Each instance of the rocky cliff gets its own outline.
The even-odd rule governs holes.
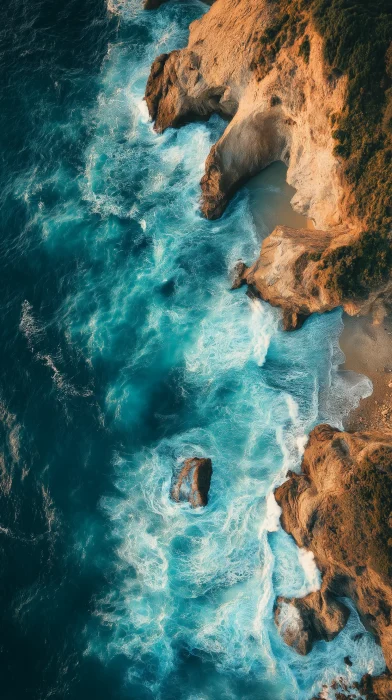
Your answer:
[[[330,116],[343,108],[346,82],[344,77],[328,80],[324,72],[321,38],[312,29],[309,60],[298,55],[303,37],[298,37],[273,63],[267,75],[262,77],[258,68],[261,36],[274,22],[274,4],[252,0],[218,0],[205,16],[191,24],[188,48],[157,57],[152,67],[146,91],[146,101],[157,130],[162,131],[168,127],[176,127],[195,119],[206,118],[216,112],[230,121],[220,140],[213,147],[206,163],[206,173],[202,181],[202,210],[209,219],[221,215],[231,195],[245,180],[274,161],[283,160],[289,166],[287,180],[298,190],[294,203],[297,209],[313,218],[320,228],[342,224],[345,195],[340,166],[332,154],[334,143],[331,133]]]
[[[228,121],[225,131],[208,156],[201,184],[201,208],[206,217],[213,219],[221,215],[235,190],[250,177],[278,159],[288,165],[287,181],[297,190],[292,202],[295,209],[313,220],[317,230],[311,236],[301,231],[277,231],[264,243],[260,259],[249,273],[251,282],[268,301],[287,309],[287,315],[307,315],[315,310],[321,312],[343,303],[350,314],[359,312],[373,285],[377,290],[372,301],[389,300],[390,292],[384,281],[392,259],[389,237],[392,219],[388,211],[392,195],[389,177],[392,169],[388,155],[391,139],[389,113],[392,109],[390,69],[387,47],[392,38],[392,18],[383,12],[366,14],[366,4],[357,0],[358,14],[341,9],[336,0],[323,6],[323,0],[312,0],[274,3],[270,0],[216,0],[209,12],[191,24],[188,48],[159,56],[153,63],[146,90],[146,101],[156,129],[160,131],[217,113]],[[286,294],[275,289],[273,295],[264,292],[278,273]],[[364,96],[370,101],[377,98],[379,107],[367,111]],[[369,234],[368,223],[377,226],[375,242]],[[378,64],[368,57],[377,43]],[[306,245],[312,250],[309,260],[298,250],[306,251]],[[351,47],[350,40],[357,31],[359,40]],[[362,37],[362,26],[367,26],[368,40]],[[368,206],[363,204],[365,188],[368,195]]]
[[[210,220],[222,215],[232,195],[247,179],[277,160],[287,164],[287,182],[296,189],[292,207],[313,221],[314,230],[278,227],[263,241],[259,258],[249,268],[242,262],[237,266],[233,289],[246,282],[254,293],[283,310],[283,324],[288,331],[297,328],[311,313],[328,311],[342,304],[349,314],[376,311],[382,319],[383,307],[392,308],[392,285],[389,281],[392,262],[392,17],[390,0],[342,2],[333,0],[217,0],[201,19],[191,23],[188,47],[155,58],[144,95],[157,132],[218,114],[227,122],[224,133],[210,151],[201,183],[201,211]],[[276,498],[282,509],[282,524],[300,546],[312,550],[323,576],[322,590],[300,599],[277,599],[274,617],[285,640],[300,653],[308,653],[316,640],[332,640],[347,622],[348,610],[337,598],[347,595],[354,601],[364,623],[381,644],[389,671],[392,672],[392,433],[343,433],[328,426],[319,426],[311,433],[300,474],[289,473],[289,479],[276,490]],[[368,698],[392,699],[392,681],[389,673],[377,679],[364,678],[359,691]]]
[[[305,452],[300,475],[290,471],[288,480],[275,491],[276,500],[282,509],[281,522],[285,531],[291,534],[298,545],[312,551],[323,576],[322,590],[301,600],[278,599],[275,617],[286,641],[302,653],[307,653],[316,639],[332,639],[345,623],[345,610],[337,606],[337,597],[349,597],[354,601],[365,627],[373,632],[382,647],[388,669],[392,672],[392,433],[386,434],[373,432],[353,433],[342,432],[327,425],[320,425],[311,432]],[[285,624],[285,606],[291,605],[296,613],[286,617],[292,624]],[[389,691],[392,698],[392,680],[389,680]]]

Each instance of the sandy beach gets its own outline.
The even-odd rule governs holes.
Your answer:
[[[351,370],[368,376],[373,384],[373,392],[370,397],[362,399],[357,409],[351,412],[345,423],[345,428],[349,430],[370,429],[386,430],[391,429],[392,421],[392,319],[388,318],[377,324],[369,317],[351,317],[344,314],[344,328],[340,340],[340,346],[346,357],[345,363],[341,366],[343,370]]]
[[[383,322],[376,322],[370,317],[351,317],[344,313],[344,327],[340,340],[340,345],[346,359],[341,367],[342,371],[349,370],[368,376],[373,385],[373,392],[371,396],[361,400],[359,406],[349,414],[345,422],[345,428],[349,430],[370,429],[392,429],[392,319],[385,318]],[[280,224],[296,228],[314,228],[312,221],[294,211],[290,202],[296,190],[286,183],[286,168],[283,163],[275,163],[250,180],[248,186],[252,215],[261,240],[271,233],[275,226]]]
[[[287,167],[282,163],[276,162],[254,177],[246,184],[249,192],[251,210],[255,225],[261,240],[271,233],[278,224],[295,228],[305,228],[314,229],[313,221],[294,211],[290,202],[295,193],[295,189],[286,182]]]

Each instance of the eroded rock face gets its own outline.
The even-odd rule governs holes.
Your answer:
[[[207,505],[212,473],[212,463],[210,458],[195,458],[185,460],[184,465],[174,481],[171,492],[171,496],[176,502],[188,501],[193,508],[202,507]]]
[[[294,330],[300,327],[308,316],[315,312],[320,313],[331,310],[342,304],[349,314],[359,313],[360,304],[342,300],[329,284],[329,269],[323,265],[323,260],[333,249],[347,244],[350,238],[347,234],[337,235],[331,232],[302,229],[294,229],[283,226],[278,226],[263,242],[259,258],[251,267],[241,270],[241,279],[253,288],[260,297],[274,306],[282,307],[283,313],[283,326],[285,330]]]
[[[271,234],[263,241],[259,257],[254,264],[249,267],[244,266],[238,269],[232,289],[236,289],[246,282],[254,295],[283,310],[283,329],[291,331],[301,327],[306,318],[313,313],[324,313],[341,305],[349,315],[367,315],[382,319],[386,313],[392,311],[392,285],[390,281],[372,292],[365,298],[352,299],[342,298],[334,286],[330,284],[332,271],[328,259],[331,253],[341,247],[349,246],[355,239],[355,233],[337,233],[318,230],[296,229],[278,225]]]
[[[388,674],[384,674],[375,678],[374,678],[369,675],[364,676],[361,682],[357,687],[364,697],[368,700],[391,700],[392,696],[392,676]]]
[[[325,69],[321,39],[310,25],[307,29],[310,43],[309,61],[305,61],[299,54],[300,38],[291,45],[280,50],[274,61],[262,75],[259,70],[260,36],[273,23],[277,6],[265,0],[216,0],[209,12],[191,24],[188,48],[160,56],[153,64],[146,91],[146,101],[157,131],[162,131],[170,126],[177,127],[191,120],[208,118],[214,112],[229,120],[225,133],[213,147],[207,160],[205,175],[202,180],[202,210],[209,219],[220,216],[233,192],[247,179],[274,161],[282,159],[288,166],[288,182],[298,190],[292,202],[298,211],[311,217],[320,228],[333,228],[349,221],[346,205],[348,195],[339,163],[333,154],[334,141],[332,137],[331,115],[341,112],[347,83],[344,77],[331,79]]]
[[[350,612],[347,607],[335,599],[326,591],[316,591],[301,599],[278,597],[275,607],[275,621],[282,637],[286,644],[293,647],[299,654],[305,655],[309,653],[312,648],[314,642],[321,640],[330,641],[344,628]]]
[[[383,312],[392,305],[392,284],[387,283],[376,289],[366,299],[358,293],[355,298],[343,298],[342,284],[337,284],[330,253],[341,246],[340,258],[349,257],[351,247],[362,234],[365,223],[354,216],[355,193],[344,172],[345,166],[336,154],[333,133],[339,116],[346,106],[347,78],[325,64],[323,41],[309,18],[305,19],[308,50],[305,56],[302,51],[303,34],[277,45],[272,52],[265,49],[264,37],[275,33],[279,21],[280,3],[263,0],[216,0],[210,10],[200,19],[191,24],[188,47],[161,55],[153,63],[147,85],[145,98],[157,131],[208,118],[215,112],[228,121],[224,134],[211,149],[205,165],[205,173],[201,181],[201,210],[208,219],[220,217],[234,192],[249,178],[276,160],[288,165],[287,182],[297,190],[291,202],[295,210],[313,220],[317,231],[298,230],[281,236],[281,249],[276,251],[277,231],[263,243],[262,258],[253,265],[255,284],[263,298],[283,308],[284,327],[293,331],[312,311],[322,312],[342,305],[349,314]],[[305,259],[301,252],[309,242],[319,259]]]
[[[320,425],[311,432],[304,456],[301,474],[289,473],[289,479],[276,490],[275,497],[282,510],[281,520],[283,528],[293,536],[298,545],[311,550],[323,575],[322,604],[309,606],[309,598],[291,602],[296,608],[300,607],[304,629],[312,636],[315,624],[319,624],[319,610],[323,610],[322,621],[324,625],[325,614],[334,620],[336,596],[347,596],[353,600],[365,626],[372,631],[382,647],[388,669],[392,672],[392,433],[362,432],[352,433],[342,432],[327,425]],[[308,649],[304,634],[298,636],[298,647]]]
[[[357,314],[362,310],[362,302],[343,299],[331,287],[330,263],[323,268],[323,261],[335,248],[352,244],[360,233],[361,225],[352,215],[352,193],[345,179],[342,166],[334,154],[333,124],[344,105],[347,84],[346,77],[332,76],[324,64],[323,41],[310,23],[306,29],[310,50],[308,61],[299,54],[302,36],[280,49],[267,66],[260,61],[260,38],[274,23],[279,4],[261,0],[217,0],[201,19],[191,23],[188,47],[159,56],[153,63],[147,84],[145,99],[157,131],[163,131],[169,127],[179,127],[191,121],[207,119],[215,112],[228,121],[225,131],[208,155],[201,184],[201,210],[207,218],[214,219],[222,215],[233,193],[249,178],[275,161],[282,161],[288,166],[287,181],[297,190],[291,202],[296,210],[314,221],[317,231],[297,230],[279,227],[264,242],[259,260],[250,268],[247,281],[257,289],[262,298],[274,305],[283,307],[283,327],[291,331],[300,326],[309,314],[333,309],[342,304],[348,313]]]

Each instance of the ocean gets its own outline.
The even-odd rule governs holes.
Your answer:
[[[235,196],[221,220],[210,222],[199,215],[200,180],[209,149],[226,127],[219,117],[157,135],[150,124],[143,96],[150,65],[156,55],[186,45],[189,23],[207,10],[199,0],[172,1],[155,12],[143,12],[140,0],[8,0],[0,6],[1,114],[1,197],[0,562],[1,619],[0,630],[1,699],[144,700],[308,700],[339,675],[351,683],[367,672],[381,673],[385,666],[380,649],[363,627],[354,608],[345,629],[332,643],[319,642],[306,658],[284,645],[272,618],[276,595],[300,596],[318,588],[321,579],[310,552],[300,551],[281,529],[273,491],[289,469],[299,469],[307,434],[319,421],[341,426],[347,411],[372,390],[368,378],[339,369],[344,357],[339,347],[342,311],[311,317],[300,331],[287,335],[280,329],[280,311],[230,288],[230,271],[238,259],[254,262],[263,239],[290,205],[283,166],[274,166]],[[214,468],[208,507],[196,510],[170,500],[171,476],[186,457],[210,456]],[[343,663],[349,654],[354,666]]]

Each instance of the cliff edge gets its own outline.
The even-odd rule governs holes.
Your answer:
[[[205,16],[191,24],[187,48],[159,56],[153,63],[146,90],[146,103],[158,132],[218,114],[228,121],[226,129],[209,154],[201,184],[201,210],[210,219],[220,217],[234,192],[250,177],[278,159],[288,165],[287,182],[297,190],[292,202],[296,210],[314,221],[318,259],[301,258],[299,275],[295,249],[304,242],[303,232],[294,230],[284,237],[285,267],[279,261],[279,271],[292,297],[301,296],[307,303],[289,307],[287,300],[275,293],[274,302],[296,315],[326,310],[343,304],[349,313],[368,312],[373,304],[390,303],[391,292],[388,277],[392,259],[390,240],[392,227],[392,14],[387,0],[380,0],[376,8],[362,0],[347,8],[337,0],[296,0],[276,3],[271,0],[216,0]],[[267,246],[272,269],[277,267],[271,249],[279,253],[275,231],[274,239],[263,243],[257,275],[253,275],[252,283],[264,299],[266,283],[263,260]],[[303,290],[299,293],[302,275],[304,279]]]
[[[282,606],[293,605],[296,611],[296,624],[284,632],[284,639],[302,653],[307,653],[316,639],[332,639],[346,623],[345,610],[338,606],[337,597],[348,597],[352,599],[366,628],[372,632],[382,648],[388,670],[392,672],[392,433],[362,432],[352,433],[342,432],[327,425],[319,425],[311,433],[305,451],[300,474],[289,472],[287,481],[277,488],[275,497],[282,510],[281,523],[285,531],[292,535],[297,545],[311,550],[323,577],[321,591],[300,600],[278,599],[276,611],[276,619],[279,627]],[[392,677],[387,690],[392,695]]]

